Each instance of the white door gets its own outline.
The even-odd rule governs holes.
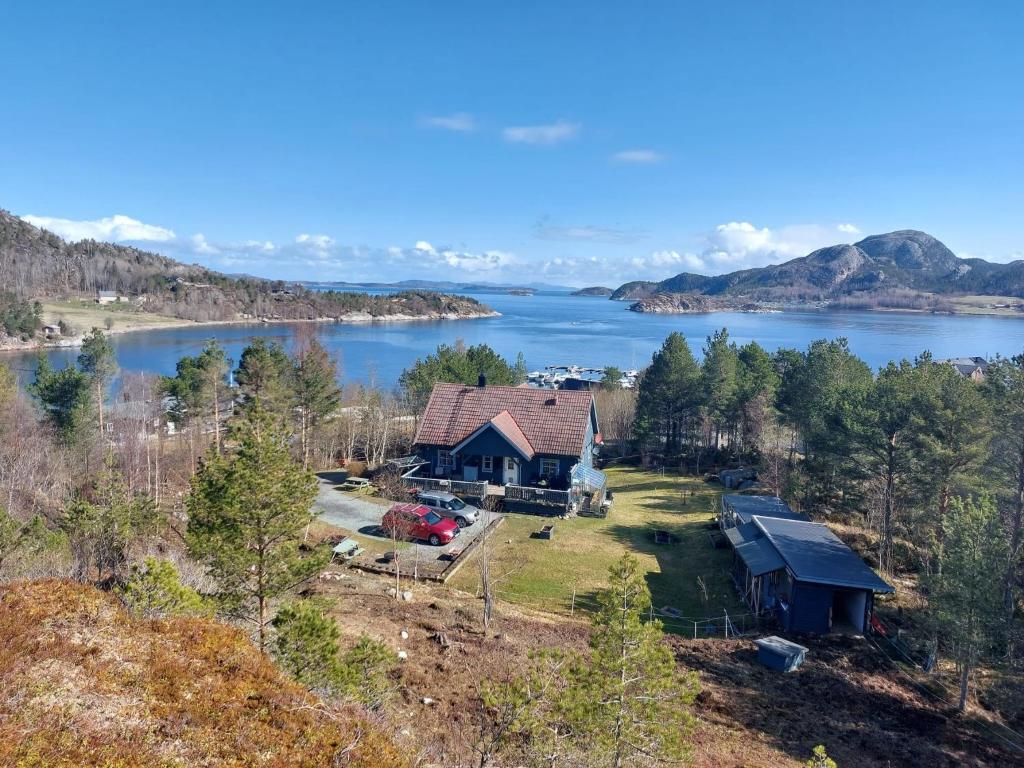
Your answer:
[[[504,471],[503,476],[504,484],[519,484],[519,465],[517,460],[511,457],[506,457],[504,460]]]

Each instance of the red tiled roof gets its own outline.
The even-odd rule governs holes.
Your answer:
[[[490,386],[480,387],[441,383],[435,386],[418,429],[415,442],[424,445],[455,446],[490,421],[509,439],[517,441],[517,447],[527,448],[518,444],[519,438],[511,433],[511,421],[532,450],[523,450],[528,455],[533,453],[567,456],[579,456],[583,449],[592,405],[592,394],[588,391],[547,390],[534,388]]]

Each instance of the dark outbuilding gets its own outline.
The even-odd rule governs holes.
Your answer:
[[[894,592],[893,588],[880,578],[866,563],[825,525],[811,522],[793,512],[782,501],[775,505],[769,497],[739,497],[747,499],[768,499],[765,508],[780,514],[792,514],[794,518],[750,515],[750,520],[724,529],[733,551],[733,577],[744,598],[755,614],[774,611],[783,629],[788,631],[824,634],[837,631],[864,633],[873,607],[874,594]],[[749,507],[739,512],[732,506],[732,513],[738,521],[751,511]]]

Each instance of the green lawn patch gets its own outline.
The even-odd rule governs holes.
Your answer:
[[[692,478],[646,472],[632,468],[612,468],[607,471],[609,486],[614,494],[614,504],[607,518],[552,519],[529,515],[510,514],[491,542],[491,572],[502,600],[560,612],[570,610],[575,590],[577,611],[592,607],[595,592],[606,583],[608,567],[626,551],[633,553],[645,568],[656,611],[670,605],[685,617],[706,617],[745,612],[728,575],[731,558],[727,549],[714,549],[709,542],[707,525],[720,496],[721,486]],[[479,587],[479,570],[475,562],[466,564],[451,585],[474,593]],[[656,544],[653,532],[660,529],[678,536],[678,543]],[[532,537],[546,523],[554,523],[554,537],[549,541]],[[682,625],[667,628],[683,631]]]

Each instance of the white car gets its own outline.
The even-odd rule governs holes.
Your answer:
[[[417,502],[428,507],[444,517],[454,520],[461,529],[477,522],[480,516],[480,510],[476,507],[470,505],[451,493],[442,491],[421,491],[417,496]]]

